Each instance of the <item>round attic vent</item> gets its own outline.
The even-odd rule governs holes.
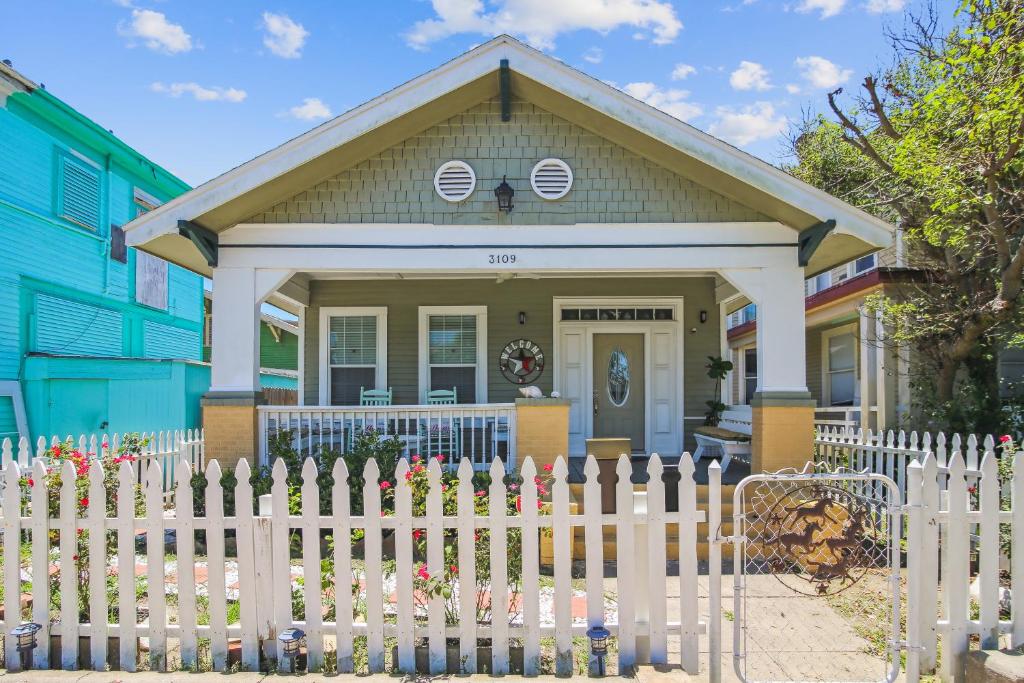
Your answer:
[[[573,179],[572,171],[566,162],[559,159],[549,158],[538,162],[534,167],[531,173],[531,184],[535,192],[541,197],[548,200],[556,200],[565,196],[571,188]]]
[[[476,181],[475,173],[469,165],[462,161],[455,160],[444,163],[437,171],[434,178],[434,185],[437,192],[445,201],[454,202],[463,201],[471,195],[475,187]]]

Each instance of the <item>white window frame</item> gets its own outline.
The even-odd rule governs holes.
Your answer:
[[[752,399],[752,395],[747,397],[746,383],[747,379],[746,366],[746,351],[754,351],[756,354],[756,344],[749,344],[738,348],[738,363],[739,367],[733,369],[739,371],[738,393],[739,393],[737,405],[748,405],[748,399]],[[754,376],[759,380],[759,374]],[[755,393],[757,391],[755,383]]]
[[[860,342],[856,323],[852,323],[821,331],[821,348],[822,360],[821,364],[822,382],[822,396],[824,407],[833,407],[831,392],[831,373],[829,359],[829,341],[833,337],[852,333],[854,341],[854,393],[852,406],[859,406],[860,380]]]
[[[477,317],[476,382],[476,400],[478,404],[487,403],[488,374],[487,353],[487,306],[420,306],[418,310],[418,344],[419,394],[421,403],[426,403],[427,394],[430,390],[429,333],[428,318],[432,315],[473,315]]]
[[[329,345],[330,319],[334,317],[376,316],[377,338],[375,380],[375,389],[387,390],[387,307],[322,307],[319,314],[319,380],[318,395],[320,406],[330,406],[330,364]],[[349,366],[353,367],[370,367],[368,366]]]
[[[815,276],[808,279],[807,296],[811,296],[829,288],[835,283],[832,282],[831,271],[825,271]],[[824,277],[827,278],[827,283],[820,287],[819,279]]]
[[[878,257],[877,253],[871,253],[850,262],[848,268],[848,275],[850,278],[863,274],[878,267]],[[872,265],[862,270],[857,272],[856,265],[860,258],[868,258],[868,257],[872,258]]]

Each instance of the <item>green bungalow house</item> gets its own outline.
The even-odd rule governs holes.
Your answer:
[[[0,261],[0,438],[199,427],[199,398],[209,385],[209,367],[202,363],[203,287],[202,276],[126,246],[122,225],[189,189],[188,185],[149,160],[4,62],[0,67],[0,232],[4,237],[3,257]]]
[[[230,467],[240,459],[267,463],[269,441],[284,430],[304,451],[345,447],[368,426],[395,434],[410,452],[443,457],[451,466],[464,457],[482,470],[498,456],[511,468],[530,455],[538,465],[568,454],[571,468],[608,440],[641,463],[652,454],[678,458],[690,450],[716,388],[706,371],[707,357],[730,354],[725,319],[739,296],[757,306],[756,352],[758,372],[751,402],[749,468],[755,472],[802,466],[812,456],[815,401],[806,372],[805,280],[892,244],[894,227],[508,36],[500,36],[182,195],[126,225],[127,243],[213,279],[212,384],[202,403],[207,455]],[[260,313],[266,301],[299,318],[299,406],[276,405],[260,391]]]

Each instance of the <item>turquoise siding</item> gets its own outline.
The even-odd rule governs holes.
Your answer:
[[[0,262],[0,380],[21,380],[32,435],[50,431],[50,415],[63,414],[66,424],[51,427],[60,431],[95,430],[98,422],[116,415],[126,428],[178,428],[198,425],[198,389],[188,394],[197,403],[190,416],[174,407],[186,398],[184,379],[172,386],[153,373],[139,373],[128,360],[100,362],[103,375],[65,381],[55,375],[53,385],[44,392],[39,387],[50,379],[44,373],[58,366],[34,361],[35,354],[116,358],[146,357],[200,360],[203,304],[201,277],[172,265],[168,268],[167,310],[154,309],[135,303],[135,252],[130,249],[126,264],[110,258],[112,225],[122,226],[135,216],[134,188],[166,202],[188,187],[43,90],[13,93],[0,108],[0,234],[5,244]],[[99,203],[94,212],[76,203],[96,189],[87,182],[75,184],[67,198],[61,195],[61,168],[68,162],[79,164],[99,180]],[[13,435],[16,430],[10,401],[0,396],[0,438]],[[80,219],[78,223],[63,217],[61,213]],[[95,230],[81,224],[94,223]],[[80,365],[99,361],[81,360]]]

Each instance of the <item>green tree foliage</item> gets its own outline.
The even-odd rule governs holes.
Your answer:
[[[890,343],[912,347],[921,371],[915,379],[932,402],[924,406],[939,427],[993,431],[1000,426],[995,350],[1006,345],[1022,345],[1022,274],[1024,270],[1024,197],[1022,179],[1024,128],[1024,0],[962,0],[950,29],[942,29],[934,6],[907,15],[905,30],[890,35],[894,53],[894,66],[865,78],[854,97],[842,97],[842,88],[827,96],[831,115],[807,119],[792,142],[797,162],[789,172],[902,227],[908,264],[917,274],[897,298],[876,297],[869,303],[893,331]]]

